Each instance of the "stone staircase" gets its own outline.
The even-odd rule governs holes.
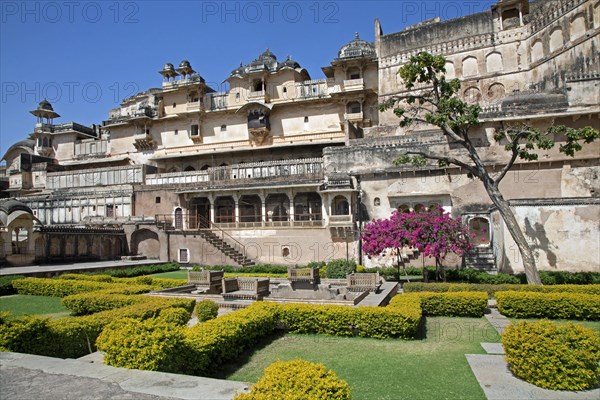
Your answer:
[[[228,257],[234,261],[241,266],[250,266],[255,265],[254,261],[253,261],[237,250],[232,246],[225,240],[210,230],[202,230],[198,232],[204,239]]]
[[[465,263],[466,267],[474,268],[491,273],[497,273],[497,268],[495,264],[495,258],[492,247],[475,247],[469,253],[465,255]]]

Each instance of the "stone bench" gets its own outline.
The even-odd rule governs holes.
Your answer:
[[[287,275],[287,279],[291,282],[307,282],[313,285],[320,284],[320,272],[319,268],[303,268],[299,269],[291,267],[288,267]]]
[[[224,275],[224,271],[216,271],[206,270],[204,271],[188,271],[188,284],[194,285],[199,289],[204,289],[206,293],[220,293],[222,289],[222,282]]]
[[[234,278],[226,278],[222,279],[222,295],[225,300],[261,300],[270,293],[270,278],[248,278],[236,277]]]
[[[378,272],[376,273],[353,273],[347,276],[347,289],[350,291],[359,292],[366,291],[377,292],[380,288],[383,282]]]

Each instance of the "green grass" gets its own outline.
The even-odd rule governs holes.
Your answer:
[[[13,316],[34,315],[34,314],[48,316],[52,318],[57,318],[70,315],[70,311],[61,304],[62,299],[58,297],[24,295],[0,296],[0,311],[6,311],[11,312]]]
[[[160,278],[179,279],[183,279],[187,280],[187,270],[178,270],[176,271],[166,272],[148,275],[155,278]]]
[[[263,373],[264,368],[276,361],[300,358],[314,362],[321,362],[350,384],[353,399],[377,400],[382,399],[486,399],[467,362],[465,354],[485,354],[479,342],[499,342],[499,336],[486,319],[456,318],[435,317],[426,319],[427,337],[421,340],[384,340],[289,334],[274,339],[252,352],[248,353],[235,364],[229,364],[216,376],[239,381],[256,382]]]

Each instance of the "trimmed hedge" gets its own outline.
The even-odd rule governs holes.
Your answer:
[[[190,311],[180,307],[175,307],[171,308],[162,309],[157,319],[162,321],[180,326],[186,326],[190,320],[191,315]]]
[[[516,291],[539,292],[562,292],[592,294],[600,294],[600,284],[588,285],[560,285],[548,286],[544,285],[512,284],[481,284],[459,283],[432,283],[413,282],[403,284],[403,290],[405,293],[410,292],[445,292],[468,291],[486,291],[491,299],[497,291]]]
[[[502,335],[502,343],[506,353],[506,359],[514,375],[530,383],[547,389],[579,391],[593,388],[597,386],[600,378],[600,335],[592,330],[576,324],[570,323],[561,326],[546,320],[529,323],[523,321],[508,327]]]
[[[496,293],[497,306],[500,313],[508,317],[515,318],[539,318],[562,319],[591,320],[600,320],[600,295],[593,295],[578,293],[547,293],[525,292],[506,291]]]
[[[185,339],[185,344],[184,348],[186,352],[185,363],[181,365],[185,374],[203,375],[226,361],[234,359],[240,355],[243,351],[255,345],[258,341],[274,332],[277,325],[277,306],[269,303],[257,302],[246,308],[194,326],[184,331]]]
[[[118,283],[99,282],[86,280],[64,279],[30,278],[25,278],[14,281],[13,285],[17,290],[19,294],[59,297],[63,297],[79,293],[90,292],[102,290],[106,290],[112,293],[131,294],[138,294],[148,292],[154,289],[152,286],[142,285],[133,285]]]
[[[486,312],[488,299],[486,292],[449,292],[445,293],[423,292],[397,294],[390,302],[387,308],[396,308],[407,303],[419,302],[423,315],[428,316],[472,317],[482,317]]]
[[[219,308],[218,304],[213,301],[209,300],[202,300],[196,304],[195,308],[195,312],[198,318],[198,322],[202,322],[207,321],[213,319],[217,317]]]
[[[64,297],[62,301],[63,306],[72,311],[77,315],[85,315],[127,306],[144,302],[150,297],[138,295],[129,295],[108,293],[100,291],[95,292],[86,292]]]
[[[423,292],[417,292],[415,293],[408,293],[396,295],[390,302],[389,307],[394,308],[408,301],[415,299],[419,302],[424,316],[429,316],[472,317],[482,317],[486,312],[488,299],[486,292],[449,292],[445,293]]]
[[[79,317],[69,317],[52,320],[45,318],[27,316],[8,320],[0,320],[0,348],[12,351],[64,358],[77,358],[95,351],[95,340],[105,326],[118,319],[128,317],[142,320],[159,316],[162,310],[168,308],[184,308],[190,315],[194,305],[194,299],[175,299],[155,297],[148,297],[147,302]]]
[[[109,275],[113,277],[121,278],[134,277],[159,273],[175,271],[179,270],[182,267],[177,263],[167,263],[165,264],[161,264],[145,265],[126,268],[111,269],[98,272],[86,273],[86,275]]]
[[[139,320],[128,318],[110,323],[97,338],[96,343],[98,349],[105,351],[104,362],[109,365],[146,370],[159,370],[165,372],[179,372],[180,365],[185,361],[181,358],[185,356],[183,330],[174,324],[158,319]]]
[[[16,289],[13,286],[13,281],[25,278],[25,276],[21,275],[6,275],[8,276],[4,276],[0,277],[0,296],[12,295],[13,294],[17,293]]]
[[[338,378],[332,370],[328,371],[324,365],[297,359],[292,361],[278,361],[265,368],[265,373],[252,388],[250,393],[236,395],[233,400],[261,400],[284,399],[327,400],[350,400],[350,389],[347,382]]]
[[[365,307],[353,308],[345,306],[298,304],[293,303],[279,305],[279,316],[282,326],[291,332],[298,333],[309,333],[342,336],[355,336],[375,338],[415,338],[421,319],[421,307],[415,302],[396,309],[377,307]]]

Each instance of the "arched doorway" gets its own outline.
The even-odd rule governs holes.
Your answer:
[[[305,193],[298,193],[294,198],[294,210],[295,212],[294,221],[320,221],[322,218],[322,208],[321,198],[317,192],[307,192]]]
[[[134,232],[133,233],[130,240],[131,254],[136,255],[144,255],[148,258],[159,258],[160,254],[160,244],[158,234],[148,229],[141,229]]]
[[[240,197],[239,204],[240,222],[245,223],[254,223],[262,221],[262,203],[260,197],[257,195],[245,195]]]
[[[181,208],[176,208],[174,214],[174,221],[175,229],[178,230],[183,230],[183,213]]]
[[[334,198],[332,202],[333,209],[332,211],[332,215],[349,215],[350,213],[350,209],[349,204],[347,200],[344,196],[340,195],[339,195],[335,197]]]
[[[226,197],[220,197],[216,198],[215,203],[215,223],[235,223],[235,203],[231,195]]]
[[[491,241],[490,234],[490,227],[489,220],[485,218],[479,217],[475,217],[471,219],[468,224],[470,233],[474,235],[474,244],[477,246],[489,246]]]
[[[267,222],[278,222],[289,221],[289,208],[290,202],[289,198],[286,194],[280,193],[275,194],[269,194],[266,199]]]
[[[200,229],[205,228],[209,228],[210,222],[210,200],[205,197],[200,197],[198,198],[193,198],[190,202],[190,220],[189,224],[192,229],[196,228]]]

